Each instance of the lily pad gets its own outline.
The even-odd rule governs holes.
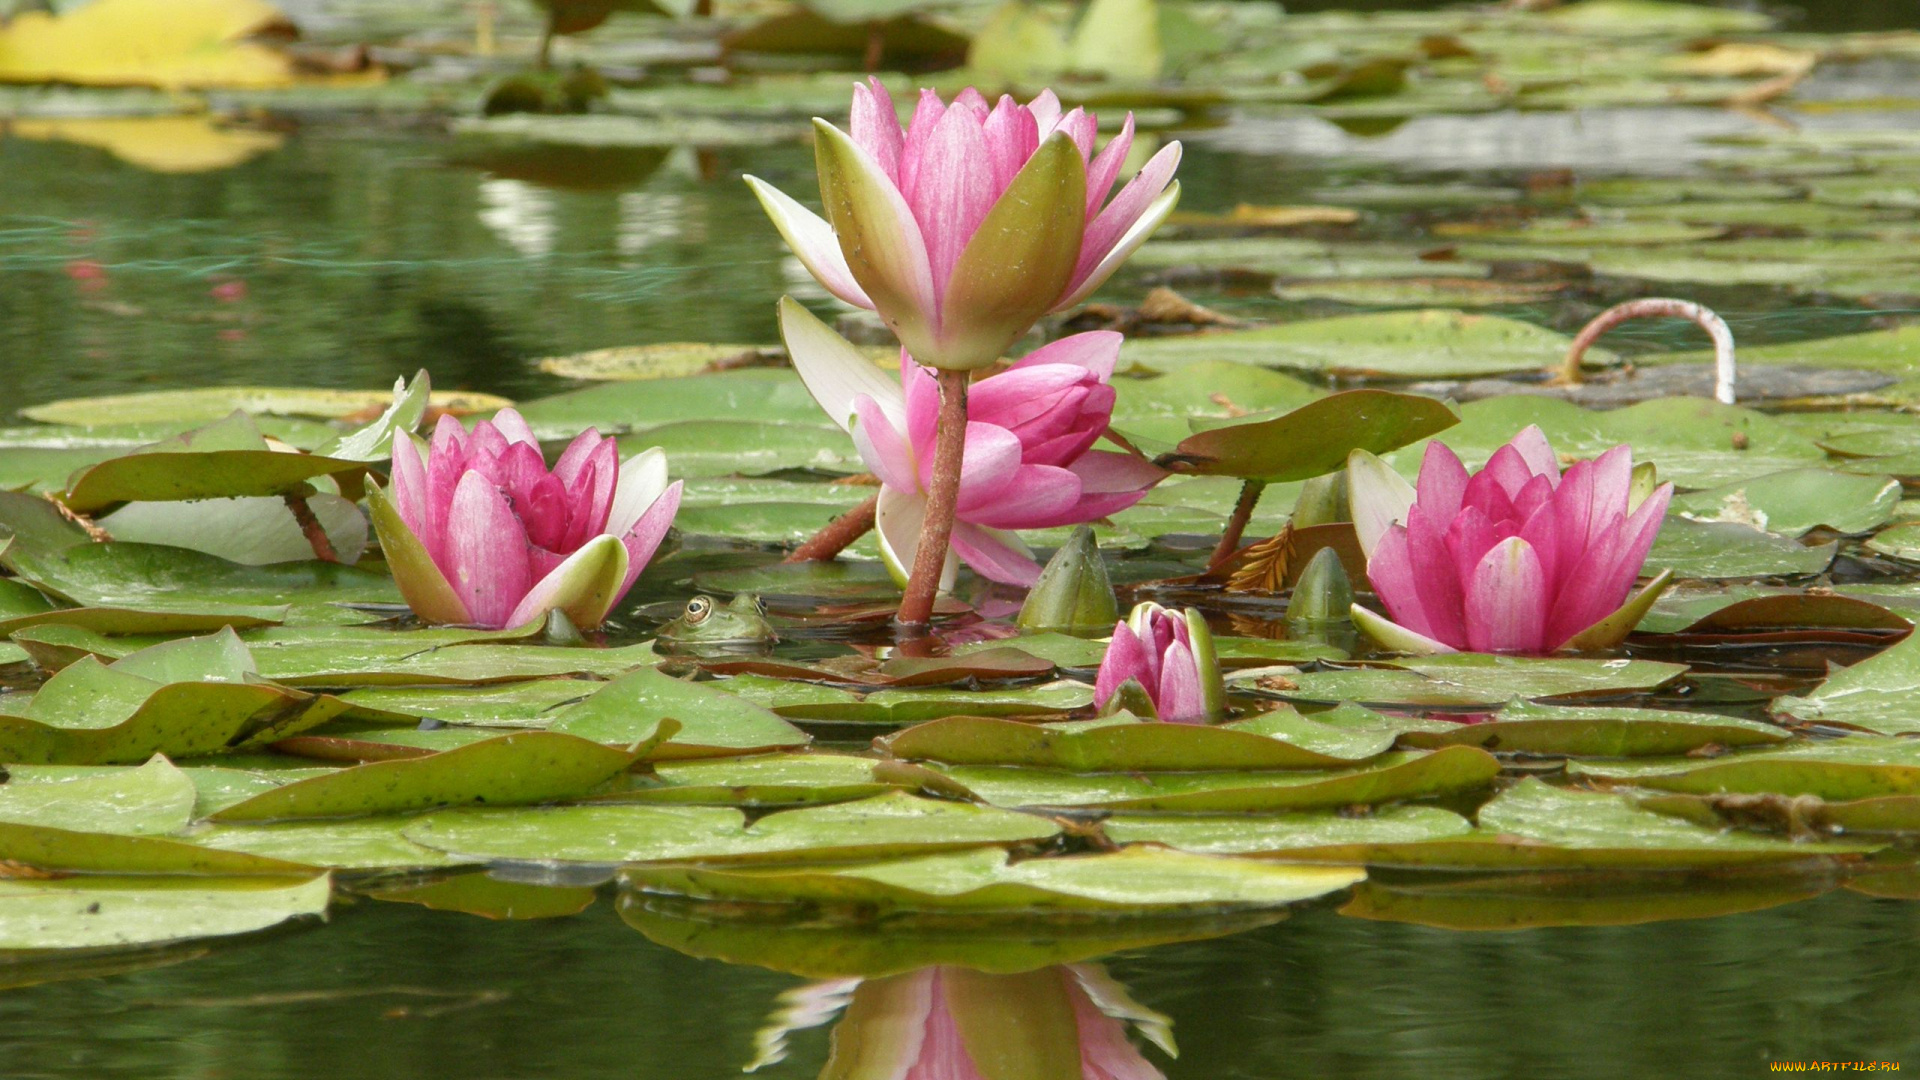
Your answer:
[[[1748,524],[1726,521],[1704,522],[1669,516],[1662,526],[1643,570],[1652,573],[1670,569],[1679,578],[1722,579],[1807,575],[1820,573],[1830,565],[1838,549],[1838,543],[1808,544],[1760,530]]]
[[[1195,912],[1296,903],[1338,891],[1364,879],[1364,871],[1354,867],[1286,867],[1143,847],[1118,852],[1010,862],[1005,850],[987,849],[834,869],[775,869],[660,866],[630,868],[621,874],[628,887],[711,900],[870,907],[885,911],[998,911]]]
[[[595,902],[599,894],[595,888],[539,885],[499,879],[484,872],[467,872],[429,882],[389,886],[368,890],[366,895],[381,901],[417,904],[432,910],[455,911],[491,919],[519,921],[570,916],[585,910]]]
[[[407,870],[465,865],[474,861],[414,843],[401,834],[421,819],[416,816],[396,815],[325,821],[293,821],[265,824],[211,825],[201,826],[183,838],[188,842],[213,851],[235,852],[345,870]]]
[[[192,818],[196,797],[195,785],[185,774],[162,756],[136,767],[11,766],[6,784],[0,784],[0,822],[51,827],[74,831],[139,836],[172,834],[184,829]]]
[[[399,716],[434,720],[447,725],[476,725],[500,728],[546,728],[564,707],[582,702],[610,684],[594,679],[553,678],[477,687],[374,687],[350,691],[339,696],[355,710],[350,715],[358,718]]]
[[[1542,927],[1635,925],[1684,919],[1713,918],[1761,910],[1815,897],[1833,888],[1822,878],[1794,873],[1704,881],[1697,876],[1614,871],[1605,875],[1511,874],[1462,881],[1362,883],[1339,913],[1352,917],[1457,930],[1509,931]]]
[[[650,735],[623,749],[614,749],[574,736],[548,732],[517,732],[423,758],[370,763],[287,784],[216,812],[211,820],[222,822],[341,817],[425,810],[470,803],[513,806],[554,801],[579,796],[622,774],[642,754],[673,731],[672,722],[656,721]]]
[[[1452,747],[1431,753],[1392,753],[1376,758],[1361,767],[1336,771],[1269,770],[1257,773],[1234,772],[1135,774],[1086,774],[1024,768],[984,766],[933,766],[938,772],[992,805],[1014,807],[1064,807],[1190,813],[1243,813],[1317,809],[1439,796],[1482,789],[1501,770],[1498,761],[1482,750],[1464,747]]]
[[[1709,760],[1675,759],[1621,763],[1574,762],[1569,765],[1570,772],[1601,782],[1696,794],[1775,794],[1787,796],[1809,795],[1834,801],[1920,793],[1920,740],[1855,736],[1743,752]]]
[[[899,785],[875,777],[878,759],[848,754],[814,753],[779,753],[705,761],[671,762],[658,765],[650,779],[637,778],[632,788],[605,796],[610,801],[676,804],[764,807],[845,802],[883,794]]]
[[[1700,522],[1723,521],[1737,522],[1780,535],[1797,537],[1821,525],[1842,533],[1865,533],[1890,520],[1901,498],[1901,483],[1891,477],[1842,473],[1821,469],[1803,469],[1766,475],[1708,490],[1678,495],[1673,499],[1671,512]]]
[[[309,874],[314,866],[302,862],[245,853],[214,850],[163,837],[113,834],[16,823],[0,823],[0,861],[57,873],[99,873],[141,875],[202,875],[219,877],[246,875],[288,876]]]
[[[321,476],[360,471],[364,463],[301,453],[284,453],[271,450],[249,416],[237,412],[223,421],[82,469],[71,478],[61,500],[74,511],[90,512],[119,503],[133,501],[166,501],[253,496],[276,496],[308,490],[307,482]]]
[[[766,685],[765,681],[754,684],[764,703],[777,714],[791,720],[902,725],[958,715],[998,717],[1053,717],[1091,707],[1094,689],[1085,683],[1063,680],[1032,686],[972,690],[953,688],[879,690],[863,696],[831,688],[790,684],[792,691]]]
[[[1199,432],[1183,440],[1172,454],[1161,456],[1156,463],[1175,472],[1220,475],[1267,482],[1303,480],[1340,470],[1354,449],[1381,454],[1429,436],[1459,422],[1451,407],[1434,399],[1379,390],[1356,390],[1330,395],[1272,419],[1234,423]]]
[[[44,423],[83,427],[108,424],[164,424],[213,422],[239,411],[250,414],[338,419],[387,407],[393,398],[389,391],[351,391],[305,388],[261,387],[213,387],[62,400],[21,409],[22,416]],[[491,411],[513,404],[505,398],[470,392],[444,392],[432,394],[431,404],[435,409],[459,413]]]
[[[1378,756],[1392,746],[1392,732],[1353,732],[1325,725],[1285,708],[1262,713],[1251,719],[1217,727],[1146,722],[1127,716],[1065,723],[1035,724],[1000,718],[957,716],[932,721],[876,740],[876,745],[898,758],[962,765],[1021,765],[1081,772],[1307,769],[1348,765]]]
[[[1472,823],[1457,814],[1435,807],[1400,805],[1374,808],[1370,814],[1354,815],[1325,810],[1257,815],[1209,816],[1114,814],[1101,825],[1108,838],[1119,844],[1155,843],[1185,851],[1208,854],[1255,854],[1331,846],[1353,849],[1357,856],[1370,845],[1411,843],[1460,836],[1472,832]]]
[[[0,879],[0,949],[60,949],[119,947],[245,933],[270,927],[300,916],[324,914],[332,891],[326,874],[307,878],[69,878],[46,881]]]
[[[1809,723],[1837,724],[1885,734],[1920,734],[1920,638],[1910,637],[1861,663],[1835,673],[1805,696],[1782,696],[1768,706],[1774,715]]]
[[[767,708],[728,692],[725,683],[697,683],[678,680],[653,668],[643,668],[616,679],[585,700],[554,712],[548,730],[621,746],[647,737],[653,726],[670,717],[680,727],[652,756],[659,758],[687,758],[763,752],[805,746],[809,737]]]
[[[1503,753],[1607,757],[1630,757],[1683,754],[1707,746],[1733,747],[1777,743],[1790,737],[1784,730],[1761,722],[1706,713],[1627,707],[1551,706],[1522,701],[1506,706],[1487,723],[1455,725],[1448,731],[1406,731],[1398,740],[1401,745],[1418,748],[1465,744]]]
[[[1597,660],[1566,658],[1530,658],[1484,654],[1455,654],[1393,661],[1390,666],[1321,670],[1286,677],[1293,687],[1274,691],[1287,699],[1333,703],[1352,701],[1372,705],[1428,706],[1433,707],[1503,705],[1515,699],[1555,699],[1649,691],[1671,683],[1686,673],[1683,665],[1637,660]]]
[[[1056,835],[1060,826],[1048,820],[1011,811],[891,794],[861,801],[783,811],[760,818],[749,827],[739,810],[723,808],[600,804],[537,809],[447,810],[426,816],[404,830],[417,843],[473,859],[614,863],[680,860],[719,861],[760,858],[794,861],[834,861],[1039,840]]]

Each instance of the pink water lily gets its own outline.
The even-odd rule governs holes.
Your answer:
[[[1163,148],[1109,201],[1135,135],[1131,113],[1119,133],[1095,154],[1096,120],[1081,108],[1066,112],[1050,90],[1023,106],[1005,95],[992,105],[976,90],[963,90],[949,106],[930,90],[921,91],[910,122],[902,127],[891,96],[877,79],[854,89],[849,133],[816,119],[816,153],[825,219],[756,177],[747,178],[788,245],[822,286],[847,303],[878,312],[918,362],[943,369],[973,369],[991,364],[1042,315],[1075,305],[1100,286],[1171,212],[1178,199],[1179,142]]]
[[[1151,602],[1141,602],[1124,621],[1117,623],[1095,679],[1095,707],[1106,711],[1130,682],[1139,688],[1147,702],[1126,702],[1138,713],[1150,702],[1151,719],[1180,723],[1201,723],[1223,711],[1225,703],[1224,688],[1210,632],[1202,616],[1195,610],[1176,611]]]
[[[525,420],[510,407],[467,433],[455,418],[440,417],[425,461],[411,437],[393,439],[391,487],[370,497],[376,530],[398,586],[413,611],[428,622],[495,627],[515,626],[559,609],[582,629],[598,626],[629,589],[665,537],[680,503],[682,482],[668,483],[666,457],[657,447],[620,461],[615,440],[590,429],[575,438],[550,470]]]
[[[1109,383],[1122,338],[1113,332],[1090,332],[1065,338],[1036,350],[1003,372],[977,381],[969,388],[965,454],[944,587],[951,587],[956,556],[990,580],[1029,587],[1039,578],[1040,566],[1013,530],[1071,525],[1096,520],[1131,506],[1166,474],[1139,455],[1091,448],[1107,429],[1116,395]],[[875,517],[882,553],[898,577],[914,563],[931,477],[938,395],[933,375],[904,355],[897,383],[800,305],[787,298],[781,305],[781,328],[791,357],[808,390],[836,423],[851,434],[866,466],[882,481]]]
[[[1619,446],[1563,472],[1545,433],[1531,425],[1495,453],[1484,468],[1471,475],[1449,447],[1430,442],[1415,486],[1410,487],[1378,459],[1356,451],[1347,471],[1356,530],[1368,560],[1367,575],[1392,622],[1355,605],[1355,620],[1382,644],[1412,652],[1484,651],[1542,655],[1567,647],[1596,648],[1619,643],[1658,597],[1671,575],[1663,574],[1636,595],[1633,588],[1662,523],[1673,489],[1665,483],[1635,502],[1636,479],[1629,446]]]
[[[791,990],[776,1026],[761,1033],[762,1054],[749,1071],[782,1060],[791,1033],[827,1023],[844,1013],[832,1034],[830,1058],[821,1076],[902,1080],[995,1080],[1009,1076],[1079,1077],[1083,1080],[1165,1080],[1127,1036],[1127,1020],[1135,1023],[1146,1038],[1171,1055],[1170,1021],[1138,1003],[1098,965],[1077,963],[1012,974],[987,973],[950,965],[871,979],[834,979]]]

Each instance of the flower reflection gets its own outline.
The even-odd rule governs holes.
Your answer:
[[[939,966],[873,979],[841,978],[812,983],[782,995],[782,1009],[758,1039],[758,1057],[744,1071],[752,1072],[785,1059],[789,1035],[842,1017],[833,1032],[823,1080],[992,1080],[1013,1073],[1049,1077],[1081,1076],[1084,1080],[1165,1080],[1128,1036],[1128,1024],[1169,1056],[1177,1054],[1168,1018],[1141,1005],[1098,964],[1080,963],[1011,974],[988,973],[957,966]]]

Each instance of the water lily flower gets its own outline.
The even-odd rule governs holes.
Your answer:
[[[391,486],[370,496],[374,524],[399,589],[414,612],[427,622],[502,627],[519,625],[558,609],[581,629],[597,627],[630,588],[667,533],[681,500],[682,482],[668,483],[665,454],[656,447],[620,461],[615,440],[590,429],[574,439],[550,470],[525,419],[509,407],[468,433],[450,415],[439,419],[425,462],[411,437],[393,439]]]
[[[1349,460],[1350,496],[1356,531],[1368,560],[1367,575],[1392,621],[1355,605],[1354,620],[1380,643],[1405,651],[1429,653],[1465,650],[1543,655],[1564,648],[1602,648],[1620,642],[1665,588],[1671,574],[1662,574],[1636,595],[1632,590],[1665,516],[1673,485],[1637,492],[1630,448],[1624,445],[1562,471],[1549,441],[1537,426],[1529,426],[1493,455],[1484,468],[1470,475],[1454,451],[1437,442],[1429,443],[1415,486],[1409,486],[1379,459],[1358,450]]]
[[[938,966],[880,978],[826,980],[788,992],[775,1027],[760,1033],[761,1055],[749,1071],[784,1059],[788,1039],[795,1031],[824,1024],[845,1012],[832,1034],[830,1057],[821,1076],[905,1080],[984,1080],[1012,1075],[1081,1078],[1085,1080],[1165,1080],[1128,1038],[1127,1020],[1170,1056],[1175,1052],[1168,1018],[1138,1003],[1099,965],[1076,963],[1011,974],[988,973],[955,966]]]
[[[1096,677],[1095,705],[1103,711],[1117,699],[1138,714],[1144,711],[1163,722],[1201,723],[1225,710],[1224,687],[1210,632],[1201,613],[1192,609],[1176,611],[1151,602],[1142,602],[1133,609],[1127,620],[1117,623]]]
[[[1090,332],[1067,337],[1034,351],[1003,372],[974,382],[969,391],[965,450],[953,534],[941,587],[950,589],[956,571],[955,554],[985,578],[1030,587],[1042,569],[1012,530],[1071,525],[1096,520],[1133,505],[1166,474],[1141,456],[1090,448],[1107,429],[1115,399],[1110,380],[1122,338],[1111,332]],[[939,393],[932,374],[903,354],[900,382],[895,381],[790,297],[780,307],[782,333],[795,366],[810,393],[836,423],[851,434],[867,467],[882,480],[875,515],[882,554],[896,577],[904,578],[917,549],[931,478]]]
[[[1070,307],[1094,292],[1173,210],[1180,191],[1173,177],[1182,152],[1177,141],[1162,149],[1108,201],[1134,138],[1133,116],[1096,155],[1096,117],[1078,108],[1066,112],[1050,90],[1023,106],[1005,95],[992,105],[976,90],[966,89],[947,105],[931,90],[922,90],[909,124],[901,126],[891,96],[877,79],[854,89],[849,133],[816,118],[816,155],[825,219],[756,177],[746,177],[789,246],[821,285],[846,303],[878,312],[916,361],[941,369],[973,369],[991,364],[1041,316]]]

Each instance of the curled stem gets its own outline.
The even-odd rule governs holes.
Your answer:
[[[317,558],[325,562],[336,563],[340,561],[324,527],[312,510],[305,494],[289,493],[282,496],[284,502],[302,531]]]
[[[1713,311],[1697,303],[1669,298],[1644,298],[1621,303],[1598,314],[1580,331],[1571,344],[1557,380],[1565,385],[1578,385],[1581,381],[1581,361],[1588,348],[1613,327],[1631,319],[1665,317],[1687,319],[1704,329],[1712,340],[1715,352],[1714,398],[1724,404],[1733,404],[1735,400],[1736,367],[1733,336],[1727,324]]]
[[[833,520],[792,552],[783,561],[788,564],[815,561],[831,561],[842,551],[874,528],[876,520],[877,493]]]
[[[956,507],[964,453],[967,421],[968,372],[941,370],[937,372],[941,403],[936,428],[936,443],[923,523],[916,548],[907,588],[896,620],[905,627],[923,627],[929,623],[946,562]]]
[[[1238,549],[1246,527],[1257,505],[1266,485],[1264,481],[1249,479],[1243,482],[1242,490],[1224,532],[1209,561],[1209,569],[1217,568]]]

